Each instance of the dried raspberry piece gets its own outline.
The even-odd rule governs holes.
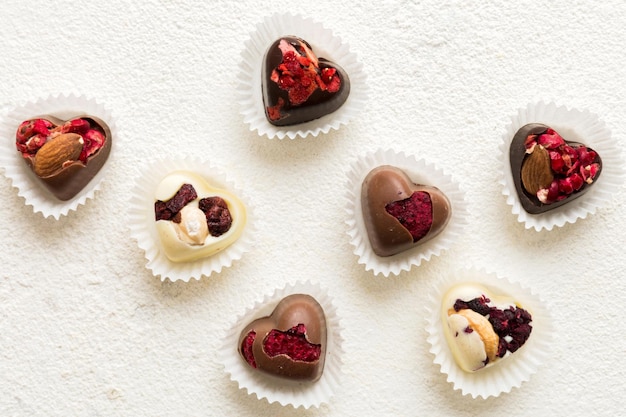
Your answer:
[[[252,351],[252,346],[256,337],[256,331],[250,331],[245,337],[242,342],[241,349],[242,354],[247,363],[254,368],[258,367]]]
[[[90,130],[91,126],[89,121],[83,118],[78,119],[74,119],[66,122],[62,125],[61,129],[61,133],[76,133],[82,136]]]
[[[319,360],[321,353],[321,345],[310,343],[306,338],[306,326],[301,323],[286,331],[282,331],[274,329],[268,333],[263,342],[263,348],[267,355],[271,357],[283,354],[288,356],[293,360],[307,362],[313,362]]]
[[[410,232],[414,242],[418,241],[426,235],[431,230],[433,218],[432,207],[432,201],[429,193],[421,191],[416,191],[409,198],[393,202],[386,205],[385,209],[389,214],[393,216]]]
[[[228,208],[226,201],[220,197],[216,196],[203,198],[199,202],[198,207],[205,213],[210,234],[215,237],[220,236],[228,231],[232,224],[232,217]]]
[[[49,120],[39,118],[39,119],[28,120],[21,123],[16,132],[16,147],[23,155],[26,158],[35,154],[38,150],[47,140],[54,126]]]
[[[155,202],[155,220],[173,220],[180,210],[190,202],[197,198],[197,194],[194,188],[191,184],[183,184],[177,192],[171,199],[164,201],[159,200]]]

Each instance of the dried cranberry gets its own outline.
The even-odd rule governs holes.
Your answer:
[[[232,224],[232,217],[228,208],[226,201],[220,197],[215,196],[213,197],[202,198],[199,202],[198,207],[205,213],[210,234],[215,237],[220,236],[228,231]]]
[[[177,192],[171,199],[164,201],[159,200],[155,202],[155,220],[172,220],[184,206],[197,198],[197,194],[194,188],[191,184],[183,184]]]

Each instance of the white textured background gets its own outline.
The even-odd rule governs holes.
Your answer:
[[[353,2],[325,1],[297,3],[280,1],[136,1],[82,2],[3,0],[0,9],[0,106],[7,107],[48,94],[75,91],[96,97],[116,112],[119,130],[118,147],[102,191],[86,206],[57,222],[32,213],[5,178],[0,179],[0,264],[0,416],[438,416],[623,415],[626,398],[626,326],[622,316],[626,299],[624,244],[626,221],[623,190],[615,190],[615,199],[593,216],[549,233],[530,232],[517,223],[500,193],[495,155],[505,125],[518,108],[540,98],[598,113],[621,144],[626,130],[626,4],[620,0],[535,2],[459,1],[372,1],[357,7]],[[433,364],[423,330],[423,304],[434,281],[468,262],[532,285],[550,302],[557,331],[553,359],[520,389],[487,401],[460,396]],[[233,96],[239,57],[244,40],[263,17],[277,11],[302,13],[323,23],[349,44],[365,64],[371,100],[363,114],[341,130],[306,140],[269,140],[247,130]],[[202,281],[162,283],[144,268],[143,254],[128,236],[126,205],[134,179],[151,158],[180,152],[201,155],[228,171],[257,207],[258,246],[230,269]],[[402,150],[437,163],[463,184],[472,215],[465,235],[451,251],[396,278],[374,277],[357,264],[346,234],[343,185],[348,164],[361,154],[381,147]],[[214,353],[225,330],[244,309],[275,288],[302,278],[322,282],[337,302],[345,331],[344,382],[328,405],[308,410],[285,408],[250,397],[229,381]]]

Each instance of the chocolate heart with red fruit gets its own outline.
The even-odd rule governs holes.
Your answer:
[[[564,205],[585,194],[599,177],[602,169],[602,161],[597,152],[581,143],[564,140],[555,130],[544,124],[536,123],[531,123],[520,128],[513,137],[510,147],[510,163],[513,180],[520,202],[525,211],[531,214],[540,214]]]
[[[519,305],[512,296],[495,294],[491,292],[489,288],[473,283],[465,283],[454,286],[444,295],[441,306],[441,316],[445,337],[455,361],[461,369],[467,372],[474,372],[496,364],[500,360],[514,353],[524,345],[532,333],[532,316],[530,312]]]
[[[362,184],[361,201],[364,222],[372,249],[376,255],[384,257],[395,255],[430,240],[442,232],[446,226],[451,216],[451,207],[448,199],[443,192],[432,186],[415,184],[404,171],[392,166],[384,165],[374,169],[367,175]]]
[[[96,117],[88,115],[83,115],[67,120],[63,120],[47,115],[27,120],[21,123],[16,132],[16,147],[28,165],[51,193],[60,200],[69,200],[79,193],[98,173],[106,161],[110,153],[112,139],[110,130],[104,121]]]
[[[348,98],[350,87],[350,82],[347,73],[338,65],[326,59],[317,57],[310,46],[305,40],[292,36],[285,36],[275,41],[268,49],[265,54],[262,78],[263,100],[267,119],[273,126],[284,126],[298,124],[314,120],[331,113],[340,108]]]
[[[269,316],[257,319],[248,324],[241,333],[238,344],[238,349],[242,357],[251,367],[275,376],[288,379],[313,382],[321,377],[325,359],[327,334],[326,321],[323,309],[313,297],[303,294],[293,294],[282,299]]]

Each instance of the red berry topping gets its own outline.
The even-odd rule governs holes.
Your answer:
[[[416,242],[425,236],[431,230],[433,218],[432,207],[432,201],[429,193],[421,191],[416,191],[409,198],[387,204],[385,208],[388,213],[393,216],[410,232],[414,242]]]
[[[293,360],[307,362],[313,362],[319,360],[321,353],[321,345],[317,344],[313,344],[308,341],[306,337],[306,328],[304,324],[299,324],[286,331],[282,331],[275,329],[270,331],[264,340],[263,347],[268,356],[272,357],[285,354]]]

